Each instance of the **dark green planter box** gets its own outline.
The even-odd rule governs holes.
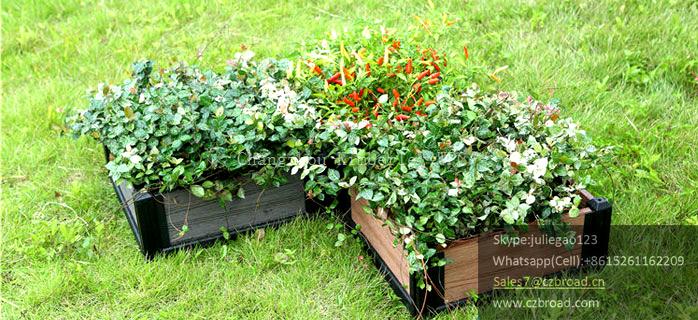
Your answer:
[[[143,254],[150,258],[159,253],[200,245],[207,245],[224,238],[223,228],[231,238],[238,234],[260,228],[279,225],[307,212],[303,180],[289,174],[287,183],[279,187],[264,189],[251,182],[244,185],[245,199],[235,198],[223,205],[217,200],[204,200],[191,194],[189,190],[179,189],[163,193],[152,192],[145,190],[137,190],[125,183],[117,184],[111,181],[138,244]],[[311,211],[315,211],[314,204],[309,202],[307,207]],[[180,234],[183,225],[187,225],[188,231]]]

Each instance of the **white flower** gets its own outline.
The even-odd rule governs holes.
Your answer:
[[[552,199],[551,199],[549,203],[552,208],[557,212],[562,212],[568,207],[571,205],[571,198],[569,197],[565,197],[561,199],[557,196],[556,196]]]
[[[130,145],[126,145],[126,151],[122,152],[121,156],[130,160],[133,164],[137,164],[141,162],[142,158],[137,154],[138,150],[137,148],[133,148],[132,149]]]
[[[520,152],[512,152],[509,157],[509,161],[514,163],[517,164],[521,164],[525,162],[524,160],[523,162],[522,156]]]
[[[463,141],[466,145],[471,146],[476,140],[477,139],[473,136],[470,136],[466,138]]]
[[[527,166],[527,172],[531,174],[533,179],[538,183],[543,183],[543,181],[539,178],[543,176],[544,176],[547,170],[548,160],[547,158],[539,158],[534,161],[532,165]]]
[[[253,58],[255,54],[254,52],[249,50],[245,50],[245,51],[235,53],[233,61],[233,64],[238,65],[236,64],[246,65]]]
[[[133,164],[137,164],[141,162],[142,160],[142,158],[138,155],[132,155],[129,159]]]
[[[285,114],[284,115],[284,121],[288,123],[294,123],[299,117],[297,114],[289,113]]]
[[[571,122],[568,127],[566,131],[566,134],[570,137],[575,137],[579,132],[578,128],[576,123]]]
[[[526,197],[525,202],[530,205],[531,203],[532,205],[535,201],[535,196],[531,195],[533,194],[528,194]]]
[[[368,126],[371,123],[367,120],[361,120],[358,124],[358,129],[362,129]]]

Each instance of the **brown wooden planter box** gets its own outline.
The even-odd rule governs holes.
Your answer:
[[[187,189],[179,189],[163,193],[136,190],[125,183],[120,184],[112,183],[131,228],[142,252],[147,258],[152,258],[155,254],[193,246],[210,244],[225,237],[222,228],[232,237],[240,233],[264,227],[282,224],[306,212],[306,202],[303,181],[296,176],[288,175],[288,183],[276,188],[262,189],[251,181],[243,186],[246,194],[244,199],[235,198],[222,206],[218,200],[204,200],[193,195]],[[187,225],[188,229],[187,233],[179,234],[183,225]]]
[[[503,235],[503,231],[490,232],[450,242],[436,254],[451,261],[443,267],[430,267],[427,272],[433,288],[430,292],[418,288],[415,276],[409,274],[406,256],[400,241],[396,248],[393,234],[384,223],[389,214],[386,210],[376,210],[376,217],[366,214],[362,208],[368,204],[365,199],[358,200],[352,195],[351,214],[347,221],[350,227],[360,226],[360,234],[374,256],[374,261],[394,289],[413,314],[418,314],[424,305],[424,312],[433,313],[461,304],[467,301],[471,293],[483,294],[492,291],[495,279],[520,279],[526,276],[545,276],[567,271],[590,267],[590,262],[607,257],[612,208],[608,201],[602,198],[595,198],[584,190],[581,194],[583,199],[579,216],[575,218],[566,218],[580,241],[570,250],[564,246],[547,245],[523,246],[507,246],[499,244],[495,241]],[[559,257],[560,265],[540,268],[495,264],[495,257],[511,257],[540,258]],[[530,223],[528,232],[519,236],[540,239],[544,237],[536,223]]]

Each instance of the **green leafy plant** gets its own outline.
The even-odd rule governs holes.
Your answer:
[[[432,87],[424,94],[434,102],[420,105],[419,116],[406,115],[398,95],[386,101],[378,101],[379,115],[367,113],[365,108],[377,102],[370,98],[364,103],[365,92],[374,88],[410,88],[418,79],[411,79],[409,71],[402,77],[392,77],[385,73],[375,79],[361,71],[354,77],[349,68],[349,81],[328,79],[324,95],[330,105],[326,123],[313,138],[318,151],[332,156],[338,165],[333,168],[311,170],[310,176],[320,190],[331,191],[340,188],[354,189],[357,199],[366,199],[370,205],[365,211],[371,213],[380,208],[389,209],[390,215],[385,221],[406,250],[411,272],[421,274],[430,265],[443,265],[447,262],[435,256],[438,246],[446,247],[449,241],[500,228],[511,230],[525,227],[527,223],[536,220],[553,232],[567,232],[560,222],[563,214],[578,215],[581,198],[576,193],[592,181],[579,173],[594,166],[598,152],[584,132],[570,119],[561,118],[557,100],[545,104],[509,93],[485,94],[475,87],[461,89],[449,86],[448,77],[438,76],[445,85]],[[346,46],[341,42],[337,53],[333,53],[332,46],[326,45],[310,54],[319,59],[318,66],[344,65],[352,57],[361,57],[362,46]],[[381,53],[397,53],[397,40],[384,41]],[[391,64],[398,66],[408,60],[396,54]],[[352,97],[359,87],[364,86],[358,100]],[[324,73],[316,72],[315,78],[322,78]],[[426,75],[436,70],[426,69]],[[431,66],[436,57],[425,65]],[[341,97],[347,90],[349,97]]]
[[[561,116],[556,99],[545,103],[511,93],[482,93],[477,86],[462,87],[462,76],[449,77],[447,57],[436,50],[399,40],[385,29],[375,33],[366,29],[358,39],[340,36],[330,42],[325,41],[294,63],[288,60],[253,61],[251,52],[240,52],[222,75],[181,64],[155,73],[149,60],[134,64],[134,75],[121,86],[100,85],[87,110],[70,120],[75,134],[89,135],[101,141],[113,155],[107,165],[113,179],[162,190],[185,186],[197,197],[231,200],[233,196],[245,198],[241,176],[262,185],[280,185],[288,172],[304,179],[308,196],[323,199],[325,194],[335,194],[342,189],[351,189],[357,199],[367,199],[369,214],[380,208],[390,211],[386,223],[406,249],[411,273],[423,274],[430,265],[442,266],[447,262],[436,257],[437,247],[446,247],[449,241],[500,228],[511,231],[522,230],[535,220],[547,231],[564,235],[569,231],[561,222],[562,215],[578,216],[581,197],[576,193],[593,181],[582,172],[595,165],[599,152],[575,122]],[[279,253],[278,263],[291,262],[292,252]],[[334,245],[342,246],[347,236],[340,232]],[[419,285],[428,287],[423,276]]]
[[[287,168],[269,157],[283,158],[294,155],[294,146],[307,142],[307,127],[315,125],[316,114],[309,90],[300,86],[291,77],[292,63],[287,60],[265,60],[258,63],[252,60],[253,53],[247,51],[236,54],[223,74],[182,64],[156,71],[150,61],[134,62],[132,78],[119,85],[100,84],[90,101],[88,108],[71,117],[69,122],[75,135],[88,135],[98,140],[108,148],[110,156],[107,168],[114,181],[127,181],[135,186],[164,191],[180,187],[189,188],[195,196],[229,201],[235,196],[244,198],[243,183],[250,179],[262,186],[277,186],[285,182]]]

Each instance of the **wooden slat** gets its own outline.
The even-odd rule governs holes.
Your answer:
[[[172,245],[180,243],[213,236],[221,233],[220,228],[224,227],[233,232],[239,229],[245,229],[260,223],[291,217],[300,214],[305,208],[305,201],[302,181],[295,176],[290,176],[288,183],[277,188],[263,190],[253,182],[244,185],[245,193],[245,199],[235,198],[221,206],[218,200],[204,200],[191,195],[188,190],[179,190],[167,193],[163,195],[168,223],[166,231],[169,235]],[[188,231],[181,238],[178,231],[184,224],[188,224]]]
[[[383,224],[387,216],[386,210],[378,210],[377,215],[380,219],[365,213],[363,207],[368,205],[365,199],[356,200],[355,196],[352,193],[351,210],[351,214],[353,221],[361,226],[360,231],[376,252],[402,285],[409,291],[409,270],[405,252],[401,243],[397,247],[393,245],[394,236],[388,227]]]
[[[569,262],[578,262],[581,258],[581,244],[577,243],[571,251],[562,246],[547,245],[510,247],[495,244],[495,236],[503,234],[503,232],[490,232],[481,235],[450,243],[448,247],[443,250],[445,257],[452,262],[445,266],[444,285],[446,302],[453,302],[467,297],[470,290],[480,293],[492,290],[494,277],[514,279],[519,279],[525,276],[541,276],[564,270],[571,267],[559,266],[545,268],[498,266],[493,263],[492,257],[506,257],[549,258],[555,256],[570,258]],[[581,234],[585,215],[592,211],[588,208],[582,208],[578,217],[572,218],[567,217],[563,219],[570,224],[577,234]],[[530,223],[529,232],[523,236],[543,237],[536,223]],[[479,261],[480,257],[489,260]]]

